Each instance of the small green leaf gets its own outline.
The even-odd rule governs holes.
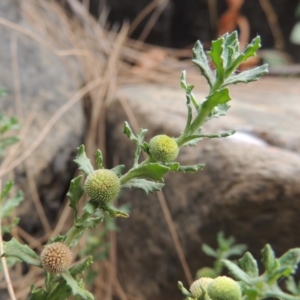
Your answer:
[[[134,178],[122,185],[123,188],[136,188],[144,190],[147,194],[150,193],[154,192],[159,191],[163,188],[164,184],[162,183],[158,183],[150,181],[144,179]]]
[[[231,66],[232,62],[233,61],[234,61],[239,54],[239,43],[238,38],[237,31],[233,31],[232,33],[223,35],[224,41],[223,53],[224,65],[225,69],[226,69]]]
[[[182,282],[178,281],[178,288],[184,296],[188,297],[192,297],[194,299],[191,293],[183,286]]]
[[[243,244],[237,244],[232,246],[226,251],[225,251],[224,255],[224,259],[226,256],[226,258],[231,256],[238,255],[242,255],[245,251],[247,248],[247,246]]]
[[[47,296],[48,296],[47,292],[44,290],[40,288],[35,289],[33,285],[31,287],[31,292],[28,299],[26,300],[43,300],[47,299],[48,300]]]
[[[184,173],[193,173],[199,170],[203,170],[205,166],[205,164],[197,164],[195,165],[183,166],[179,166],[178,169],[179,172]]]
[[[103,221],[104,217],[103,216],[99,216],[97,217],[91,217],[89,218],[85,221],[79,224],[85,228],[95,228]]]
[[[265,64],[264,65],[248,70],[242,72],[236,75],[231,76],[227,79],[225,81],[223,85],[224,86],[226,86],[230,84],[244,83],[248,83],[253,81],[257,81],[260,77],[268,73],[268,66],[269,65]]]
[[[72,267],[69,271],[72,276],[73,277],[74,277],[82,273],[88,267],[93,264],[93,260],[92,256],[88,256],[83,262]]]
[[[130,216],[127,213],[127,212],[122,211],[115,208],[107,205],[108,204],[102,203],[98,203],[98,207],[109,214],[111,216],[109,217],[115,218],[119,217],[123,218],[127,218]]]
[[[269,244],[265,244],[267,245],[262,249],[262,262],[265,268],[268,273],[272,273],[273,269],[276,265],[275,255],[273,250],[271,246]]]
[[[168,163],[166,163],[164,164],[171,169],[169,170],[174,172],[177,171],[180,165],[178,162],[172,162]]]
[[[213,42],[212,40],[212,44],[211,51],[208,51],[207,53],[211,58],[216,68],[216,72],[217,82],[222,83],[223,83],[225,75],[224,73],[223,56],[223,50],[224,38],[222,37]]]
[[[99,148],[96,152],[96,161],[98,169],[103,169],[103,158],[102,153],[100,149]]]
[[[197,41],[193,49],[193,63],[195,63],[200,69],[201,73],[206,79],[211,88],[212,87],[214,83],[214,77],[213,75],[210,67],[204,50],[202,45],[200,41]]]
[[[150,164],[143,165],[129,171],[127,174],[130,175],[130,178],[147,178],[151,179],[155,181],[163,182],[163,176],[169,171],[168,167],[158,163],[148,163]]]
[[[242,258],[240,260],[239,258],[239,263],[242,269],[252,278],[258,277],[259,276],[259,272],[257,264],[257,262],[254,258],[250,252],[246,252]]]
[[[224,138],[232,135],[237,132],[235,131],[237,130],[231,130],[229,131],[223,132],[214,134],[213,132],[213,134],[207,133],[209,134],[203,134],[197,136],[200,138]]]
[[[0,88],[0,98],[4,97],[7,93],[5,89],[4,88]]]
[[[89,202],[86,202],[83,208],[83,212],[84,211],[90,214],[91,215],[95,213],[97,209],[97,205],[96,203],[92,201],[87,201]]]
[[[246,61],[249,58],[253,56],[255,56],[256,51],[261,47],[260,41],[260,37],[258,35],[257,37],[253,39],[251,43],[242,51],[232,63],[231,66],[228,67],[225,72],[225,78],[227,78],[238,68],[241,63]]]
[[[81,170],[87,175],[91,174],[94,170],[89,159],[87,157],[85,151],[85,147],[86,146],[82,145],[81,146],[77,148],[77,155],[74,161],[78,166],[80,170]]]
[[[15,136],[10,136],[12,137],[8,137],[0,139],[0,147],[4,149],[18,142],[19,142],[19,138]]]
[[[15,238],[13,238],[8,242],[4,242],[4,252],[3,256],[8,257],[15,257],[28,264],[33,265],[41,268],[41,264],[39,256],[32,250],[26,245],[23,245],[18,242]]]
[[[293,276],[289,276],[286,281],[285,284],[286,284],[286,288],[291,294],[300,296],[300,290],[299,285],[297,285]]]
[[[216,258],[218,257],[218,253],[212,248],[208,245],[204,243],[202,245],[202,251],[208,256],[214,257]]]
[[[289,268],[295,271],[296,271],[298,263],[299,263],[300,259],[300,248],[295,248],[289,250],[278,259],[280,266],[281,267],[285,268]]]
[[[125,168],[125,165],[119,165],[115,167],[110,170],[112,171],[119,177],[121,177],[124,172]]]
[[[15,197],[9,199],[5,201],[1,210],[1,218],[9,217],[11,214],[12,210],[18,206],[24,199],[23,192],[19,190],[15,196]]]
[[[69,197],[70,201],[70,202],[69,206],[74,210],[75,214],[75,216],[77,216],[78,208],[78,203],[80,200],[84,192],[81,183],[83,176],[81,175],[71,180],[69,191],[68,190],[67,196]]]
[[[138,140],[136,136],[136,134],[135,136],[127,121],[124,122],[124,127],[123,132],[129,139],[135,142],[138,142]]]
[[[86,300],[94,300],[94,299],[93,295],[82,287],[71,275],[68,271],[65,272],[60,275],[65,279],[65,280],[67,284],[71,289],[72,291],[72,295],[77,295]]]
[[[197,116],[193,122],[191,126],[193,131],[199,128],[204,122],[206,117],[210,116],[209,115],[216,106],[227,103],[231,99],[229,95],[229,91],[226,87],[225,89],[219,90],[212,94],[208,96],[208,98],[201,104],[201,108],[200,111]]]
[[[0,200],[1,202],[3,198],[8,195],[8,194],[12,188],[14,184],[12,180],[10,180],[7,182],[6,183],[1,192],[0,196]]]
[[[226,267],[227,267],[230,273],[231,274],[238,280],[244,281],[245,283],[250,284],[251,282],[251,280],[249,276],[240,268],[235,264],[229,260],[225,259],[221,260]]]
[[[71,287],[68,286],[65,280],[63,280],[56,286],[54,290],[51,291],[47,298],[43,298],[43,299],[48,300],[63,300],[67,299],[72,295],[72,291]]]

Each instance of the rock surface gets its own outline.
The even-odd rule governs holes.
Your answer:
[[[48,121],[73,94],[78,90],[79,86],[70,75],[60,59],[37,42],[30,38],[0,23],[0,37],[1,41],[0,54],[0,86],[6,88],[7,94],[0,102],[0,111],[9,111],[13,114],[17,114],[15,103],[16,95],[14,86],[18,74],[14,73],[12,65],[17,64],[19,71],[21,100],[23,119],[20,123],[26,122],[27,118],[33,114],[34,120],[30,130],[26,135],[22,152],[35,141]],[[76,148],[82,142],[84,127],[84,115],[79,102],[58,120],[38,148],[27,161],[27,167],[31,172],[36,182],[43,206],[50,221],[56,220],[56,214],[64,197],[75,166],[71,161],[76,153]],[[41,229],[37,213],[31,213],[36,210],[31,200],[32,196],[29,191],[24,168],[19,168],[17,172],[17,180],[19,185],[25,193],[25,199],[18,213],[24,229],[32,233]],[[12,0],[0,0],[0,17],[22,27],[26,30],[33,31],[30,25],[22,16],[22,1]]]
[[[168,174],[165,181],[166,185],[163,190],[190,269],[193,275],[201,267],[211,265],[211,260],[201,252],[201,242],[216,246],[216,233],[222,230],[228,235],[234,236],[239,243],[246,243],[253,254],[260,260],[260,250],[267,243],[271,243],[279,256],[291,247],[299,246],[299,238],[300,230],[298,224],[300,209],[299,199],[300,195],[300,158],[299,154],[300,140],[300,108],[299,101],[300,87],[297,80],[277,78],[264,78],[259,81],[248,85],[239,85],[231,87],[232,105],[227,116],[211,121],[205,128],[206,132],[218,132],[234,128],[239,131],[235,136],[224,139],[201,141],[196,148],[184,148],[179,157],[179,161],[183,164],[206,163],[205,170],[192,174]],[[162,299],[183,299],[177,289],[177,280],[186,281],[159,202],[155,194],[148,195],[136,190],[125,190],[120,197],[120,203],[132,203],[130,218],[119,222],[120,230],[118,237],[118,274],[126,290],[130,293],[147,300]],[[185,96],[182,90],[153,85],[124,86],[120,91],[120,98],[127,101],[140,128],[150,129],[146,136],[148,142],[154,135],[163,133],[176,137],[184,129],[186,115]],[[128,168],[132,166],[134,146],[122,133],[124,121],[129,119],[119,102],[115,101],[107,112],[108,148],[111,158],[118,155],[120,163],[125,163]],[[206,85],[200,81],[197,85],[199,101],[205,94]]]

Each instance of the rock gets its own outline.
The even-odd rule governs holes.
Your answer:
[[[164,194],[184,251],[185,256],[193,276],[200,267],[211,266],[212,261],[201,252],[201,242],[216,246],[216,233],[222,230],[228,235],[234,236],[238,243],[246,243],[250,251],[260,260],[260,249],[267,243],[271,243],[279,256],[291,247],[299,246],[298,238],[300,233],[298,222],[300,210],[300,187],[299,183],[300,173],[299,139],[300,107],[297,102],[300,89],[297,80],[278,78],[264,78],[259,81],[248,85],[232,86],[232,106],[227,116],[213,120],[204,127],[205,132],[218,132],[237,127],[238,134],[230,138],[214,140],[202,140],[196,148],[184,148],[179,157],[179,161],[183,164],[206,163],[205,170],[192,174],[167,174],[165,181]],[[123,190],[118,204],[130,203],[132,207],[129,219],[119,221],[120,232],[118,236],[118,275],[127,292],[145,299],[183,299],[176,287],[178,279],[186,283],[184,273],[175,250],[167,224],[156,194],[147,195],[139,190]],[[137,86],[126,86],[119,90],[120,99],[126,99],[140,128],[148,128],[147,141],[157,134],[167,134],[176,138],[184,128],[186,113],[184,92],[178,89],[146,84]],[[124,121],[129,119],[117,99],[107,110],[107,122],[108,151],[110,158],[115,157],[129,169],[132,165],[135,146],[122,134]],[[196,83],[198,101],[205,96],[206,84]]]
[[[32,126],[26,135],[23,147],[20,154],[26,150],[37,138],[48,121],[79,88],[79,84],[71,76],[60,59],[37,42],[27,36],[1,24],[0,29],[1,46],[0,51],[0,78],[1,86],[7,89],[7,96],[0,100],[0,110],[17,113],[15,106],[14,81],[15,75],[12,68],[12,61],[17,62],[12,46],[15,42],[17,52],[17,60],[19,71],[23,118],[20,122],[24,124],[29,116],[33,113],[34,119]],[[57,214],[69,185],[70,180],[75,170],[75,165],[71,161],[76,153],[76,148],[82,143],[84,127],[84,117],[80,103],[77,103],[58,120],[37,149],[31,155],[26,164],[36,182],[42,203],[48,219],[53,222],[57,219]],[[32,233],[36,231],[40,233],[41,225],[33,203],[24,167],[17,169],[16,178],[19,186],[25,193],[25,200],[17,213],[21,220],[21,224],[24,229]],[[33,31],[32,27],[22,16],[22,1],[2,0],[0,4],[0,17],[22,27],[26,30]]]

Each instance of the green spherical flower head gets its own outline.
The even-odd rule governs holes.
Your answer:
[[[220,276],[215,279],[209,284],[207,289],[209,297],[213,300],[240,300],[242,296],[241,289],[238,283],[232,279],[228,277],[224,276]]]
[[[113,200],[118,196],[120,189],[120,181],[117,175],[113,171],[105,169],[99,169],[90,174],[87,178],[84,185],[84,189],[88,196],[96,202],[105,203],[109,202]]]
[[[163,162],[163,163],[167,162],[171,162],[175,160],[177,158],[179,150],[178,146],[176,142],[173,138],[169,137],[166,135],[157,135],[151,139],[149,145],[149,149],[151,156],[154,160]]]
[[[199,279],[195,281],[194,281],[190,287],[190,291],[194,298],[198,298],[198,297],[202,296],[203,291],[202,290],[202,289],[206,289],[207,287],[213,280],[212,278],[204,277],[203,277]]]

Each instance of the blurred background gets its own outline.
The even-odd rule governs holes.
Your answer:
[[[77,262],[90,253],[94,258],[94,263],[86,274],[85,284],[97,299],[144,300],[183,299],[177,288],[178,279],[188,286],[201,268],[212,267],[213,260],[201,250],[203,242],[217,248],[216,235],[223,230],[226,237],[233,236],[238,243],[244,243],[259,261],[261,247],[270,242],[279,256],[290,248],[299,246],[300,146],[300,84],[300,0],[159,0],[153,1],[147,0],[0,0],[0,87],[6,89],[6,95],[0,99],[0,112],[10,117],[15,116],[21,125],[15,133],[20,141],[1,155],[0,176],[3,182],[13,178],[16,184],[12,196],[20,189],[24,192],[24,200],[9,218],[2,220],[4,225],[9,225],[16,216],[21,220],[3,239],[8,240],[13,236],[40,253],[48,239],[67,230],[72,225],[73,215],[66,197],[70,180],[79,174],[73,161],[78,146],[85,143],[88,157],[95,163],[94,154],[99,147],[102,151],[107,169],[121,163],[130,169],[135,148],[122,133],[124,121],[128,120],[135,132],[142,128],[148,128],[147,141],[154,135],[162,133],[178,136],[186,121],[185,95],[180,88],[181,70],[187,70],[189,83],[194,83],[198,101],[205,97],[208,87],[191,61],[192,48],[196,40],[200,40],[208,51],[212,40],[227,32],[238,31],[241,50],[257,35],[261,35],[262,47],[255,57],[242,66],[241,71],[268,62],[270,69],[269,75],[257,82],[246,85],[238,85],[231,88],[233,103],[229,115],[208,125],[207,132],[218,132],[235,128],[239,131],[232,139],[203,142],[198,148],[186,149],[179,158],[185,164],[206,163],[205,170],[196,174],[169,174],[162,193],[147,195],[139,191],[123,191],[117,204],[130,212],[130,219],[121,221],[107,220],[100,227],[85,235],[74,252]],[[17,299],[27,299],[32,282],[37,287],[43,286],[43,272],[37,268],[30,268],[12,261],[10,265],[10,274]],[[4,277],[0,273],[0,300],[8,299]]]

